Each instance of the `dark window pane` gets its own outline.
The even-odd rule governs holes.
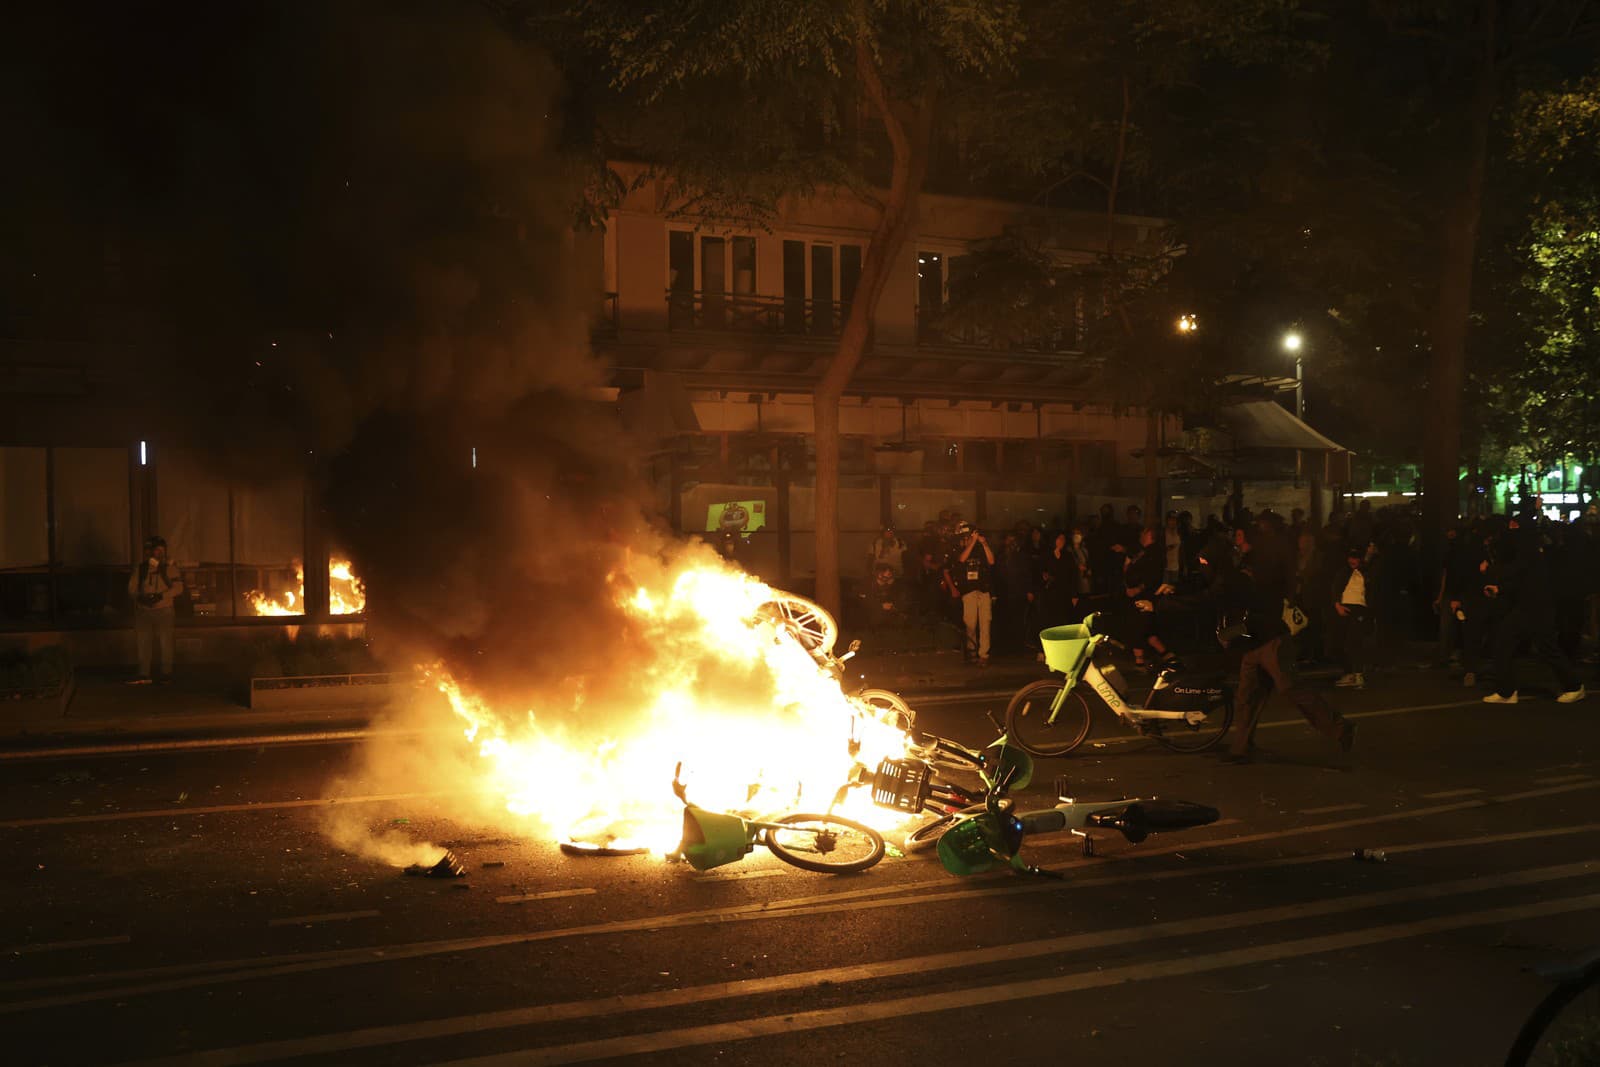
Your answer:
[[[998,450],[996,442],[990,441],[971,441],[963,444],[963,470],[967,472],[992,473],[997,470]]]
[[[834,268],[833,247],[824,245],[817,245],[812,248],[811,262],[812,268],[812,290],[813,332],[820,334],[830,334],[834,332]]]
[[[56,561],[65,565],[126,565],[130,560],[129,452],[124,448],[59,448],[54,451],[55,479]]]
[[[752,294],[756,293],[756,237],[734,237],[731,242],[732,264],[731,291],[736,294]]]
[[[787,332],[800,333],[805,332],[806,279],[805,242],[785,240],[783,244],[783,265],[784,327]]]
[[[936,334],[932,325],[937,319],[942,308],[943,296],[943,260],[940,254],[928,252],[918,252],[918,301],[917,314],[919,338],[936,339]]]
[[[669,231],[669,326],[690,326],[693,320],[694,258],[693,234],[688,231]]]
[[[9,448],[0,448],[0,569],[42,566],[49,562],[46,503],[46,450],[42,448]]]

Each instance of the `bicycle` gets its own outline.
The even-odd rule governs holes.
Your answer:
[[[1126,646],[1093,628],[1099,615],[1091,614],[1081,623],[1050,628],[1039,634],[1047,665],[1064,679],[1049,678],[1027,685],[1012,696],[1006,709],[1005,730],[1013,743],[1033,756],[1046,757],[1063,756],[1075,750],[1088,736],[1092,724],[1090,708],[1078,686],[1084,681],[1119,719],[1175,752],[1202,752],[1215,746],[1226,734],[1234,713],[1233,692],[1225,683],[1199,685],[1185,684],[1176,665],[1161,665],[1146,697],[1133,703],[1115,665],[1097,665],[1095,655],[1104,645],[1127,652]]]
[[[818,873],[845,874],[867,870],[878,863],[888,851],[883,836],[867,825],[833,814],[790,813],[772,820],[751,819],[734,813],[710,811],[688,802],[681,761],[674,772],[673,791],[685,805],[681,840],[674,854],[699,872],[741,860],[759,844],[765,846],[777,859],[801,869]]]
[[[1020,860],[1019,853],[1027,836],[1066,831],[1082,838],[1084,856],[1096,854],[1091,829],[1106,828],[1119,831],[1130,843],[1139,844],[1152,833],[1192,828],[1217,821],[1219,810],[1203,804],[1158,798],[1124,798],[1108,801],[1082,801],[1066,795],[1066,781],[1057,779],[1057,806],[1016,814],[1014,799],[1006,795],[1013,784],[1031,777],[1031,763],[1025,754],[1007,767],[982,804],[954,815],[936,839],[938,856],[946,871],[959,876],[981,874],[1002,866],[1023,873],[1059,877],[1061,873],[1048,871]]]
[[[1542,975],[1556,980],[1558,984],[1540,1003],[1525,1021],[1506,1058],[1506,1067],[1571,1067],[1600,1063],[1600,952],[1570,965],[1539,970]]]

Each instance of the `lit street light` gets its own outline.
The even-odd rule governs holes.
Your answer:
[[[1303,344],[1303,337],[1296,331],[1291,330],[1284,335],[1282,343],[1285,351],[1293,355],[1295,360],[1296,398],[1296,416],[1303,420],[1304,416],[1303,366],[1301,352]]]
[[[1177,330],[1181,333],[1190,333],[1198,330],[1198,323],[1197,318],[1193,313],[1181,315],[1178,319],[1176,325]]]

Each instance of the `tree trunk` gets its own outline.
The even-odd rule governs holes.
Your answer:
[[[880,298],[899,254],[914,229],[917,199],[927,171],[934,92],[929,88],[906,121],[900,117],[881,80],[873,54],[864,40],[856,46],[856,72],[888,135],[893,151],[893,166],[889,190],[864,255],[859,279],[836,349],[814,392],[816,601],[837,616],[840,605],[838,498],[840,470],[839,405],[844,391],[866,351]]]
[[[1498,0],[1483,0],[1480,10],[1483,37],[1470,102],[1468,141],[1460,191],[1447,208],[1441,242],[1442,259],[1432,328],[1429,385],[1431,411],[1424,460],[1424,521],[1429,539],[1442,539],[1445,528],[1456,519],[1459,509],[1459,475],[1465,357],[1472,298],[1475,254],[1482,211],[1490,126],[1496,100],[1495,33]]]

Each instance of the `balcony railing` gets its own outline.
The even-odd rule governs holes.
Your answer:
[[[938,312],[929,313],[919,306],[916,310],[918,344],[923,346],[972,349],[1000,352],[1061,354],[1082,352],[1082,345],[1075,331],[1065,330],[1046,336],[1003,339],[995,337],[991,331],[972,326],[956,329],[940,324]]]
[[[753,334],[837,337],[849,305],[838,302],[775,296],[669,289],[666,293],[669,329],[726,331]]]

